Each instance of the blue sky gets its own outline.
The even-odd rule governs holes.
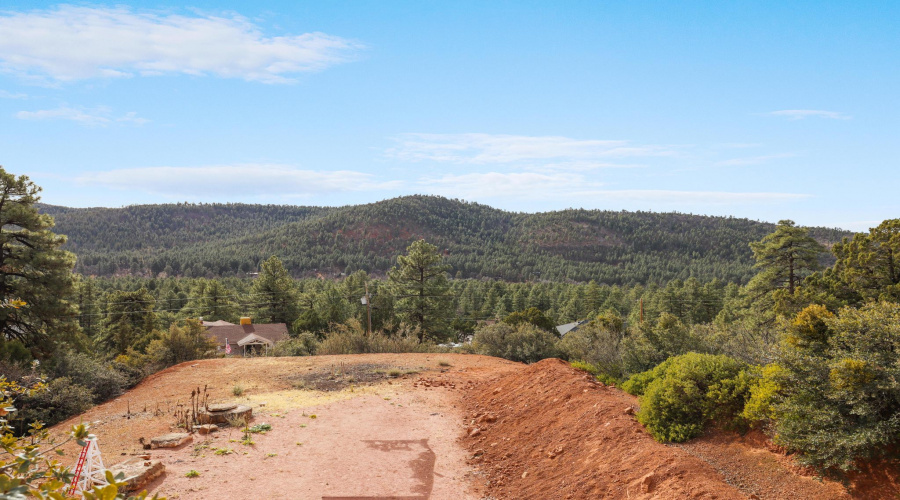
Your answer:
[[[0,165],[43,186],[44,202],[72,206],[113,206],[184,201],[335,205],[365,203],[412,193],[438,194],[528,212],[578,207],[730,215],[770,221],[789,218],[801,223],[864,230],[900,213],[897,191],[900,144],[900,2],[302,2],[288,1],[160,3],[156,2],[74,3],[12,2],[0,7]]]

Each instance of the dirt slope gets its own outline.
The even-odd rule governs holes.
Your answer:
[[[271,423],[271,432],[253,435],[254,445],[241,444],[239,431],[226,429],[210,437],[196,436],[193,444],[174,450],[151,450],[152,459],[165,462],[167,475],[151,485],[151,490],[179,499],[229,498],[354,499],[477,499],[712,498],[833,499],[849,497],[842,485],[801,475],[788,458],[768,449],[763,441],[716,432],[683,445],[669,446],[655,442],[633,416],[637,400],[617,389],[603,385],[559,360],[547,360],[528,366],[483,356],[428,354],[375,355],[206,360],[179,365],[150,377],[130,392],[54,428],[59,434],[78,421],[91,422],[108,465],[145,452],[138,440],[174,431],[173,412],[186,402],[192,388],[206,386],[213,402],[234,402],[252,406],[255,423]],[[896,482],[872,473],[850,491],[853,498],[896,498]],[[77,451],[70,445],[63,460],[74,461]],[[242,386],[245,393],[237,398],[232,389]],[[200,473],[199,478],[184,477],[192,469]]]

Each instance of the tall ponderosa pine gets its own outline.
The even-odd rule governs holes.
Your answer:
[[[208,321],[224,320],[231,322],[236,321],[238,316],[237,307],[235,300],[236,294],[222,284],[218,279],[199,279],[191,291],[191,297],[185,306],[187,317],[198,318]]]
[[[442,264],[442,258],[438,251],[437,247],[419,239],[407,247],[407,255],[398,256],[397,265],[392,268],[388,275],[394,291],[396,300],[396,311],[401,319],[418,328],[419,341],[423,342],[426,337],[441,338],[446,334],[448,322],[453,313],[450,309],[449,283],[447,277],[448,266]]]
[[[877,299],[895,302],[900,301],[900,219],[890,219],[883,222],[867,234],[857,233],[852,240],[846,238],[832,248],[837,259],[834,270],[837,277],[852,291],[867,300]]]
[[[825,251],[824,247],[809,235],[808,229],[796,226],[792,220],[780,220],[776,230],[759,241],[750,243],[756,262],[754,267],[761,271],[751,279],[746,288],[747,297],[762,320],[766,323],[775,318],[772,314],[793,313],[792,306],[796,292],[803,279],[819,268],[818,257]]]
[[[285,323],[290,330],[300,315],[299,296],[296,284],[277,256],[272,256],[262,264],[259,275],[253,282],[251,298],[253,302],[257,304],[255,322],[266,323]]]
[[[56,342],[74,338],[77,333],[76,309],[69,299],[73,291],[73,279],[74,255],[59,248],[67,239],[50,231],[54,224],[52,217],[39,213],[35,206],[39,199],[40,188],[30,181],[27,176],[14,176],[0,167],[0,300],[4,305],[0,310],[0,333],[4,340],[18,340],[37,353],[51,351]],[[17,307],[8,306],[13,300],[26,303]]]
[[[155,311],[155,299],[145,287],[138,290],[130,292],[126,291],[115,291],[108,296],[107,311],[97,343],[108,353],[116,355],[126,353],[130,347],[142,352],[152,339],[156,328],[157,318]]]

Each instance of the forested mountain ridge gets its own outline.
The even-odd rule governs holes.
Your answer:
[[[138,205],[121,208],[71,208],[42,205],[41,210],[56,217],[56,232],[69,236],[65,248],[79,255],[76,271],[86,274],[111,275],[235,276],[257,271],[260,261],[277,254],[295,276],[329,275],[359,270],[382,275],[411,242],[422,237],[442,250],[452,276],[511,280],[595,281],[612,284],[658,283],[691,277],[746,282],[752,275],[752,256],[748,244],[771,232],[775,225],[740,218],[700,216],[676,213],[627,212],[574,209],[534,214],[508,212],[480,204],[431,196],[407,196],[364,205],[337,207],[304,207],[277,205],[205,204]],[[850,234],[839,229],[811,228],[811,234],[822,243],[831,244]]]

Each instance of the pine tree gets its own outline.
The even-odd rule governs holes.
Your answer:
[[[792,220],[780,220],[775,231],[757,242],[749,243],[757,263],[753,266],[761,271],[751,279],[746,288],[747,299],[751,302],[761,324],[771,322],[775,315],[794,313],[796,308],[796,292],[803,279],[819,268],[818,258],[826,249],[810,236],[806,228],[797,227]]]
[[[259,304],[256,309],[257,321],[263,323],[285,323],[289,329],[300,316],[299,295],[295,283],[277,256],[272,256],[262,264],[258,277],[254,280],[252,288],[252,299]]]
[[[23,175],[17,177],[0,167],[0,334],[5,339],[18,340],[37,353],[49,353],[58,341],[74,340],[78,332],[75,307],[69,300],[73,292],[73,279],[74,255],[59,248],[67,239],[50,231],[55,222],[51,216],[38,213],[35,205],[40,199],[38,195],[41,189]]]
[[[423,240],[418,240],[407,247],[407,255],[398,256],[396,265],[389,273],[389,279],[394,289],[396,301],[396,310],[401,318],[419,329],[419,342],[424,341],[426,337],[441,338],[447,333],[447,324],[452,313],[449,303],[447,272],[448,266],[443,265],[436,246],[429,244]]]
[[[841,242],[834,245],[833,250],[837,260],[834,270],[839,279],[851,290],[864,299],[877,299],[895,302],[900,301],[900,219],[884,220],[878,227],[872,228],[868,234],[862,233],[856,234],[851,241],[846,238]]]

